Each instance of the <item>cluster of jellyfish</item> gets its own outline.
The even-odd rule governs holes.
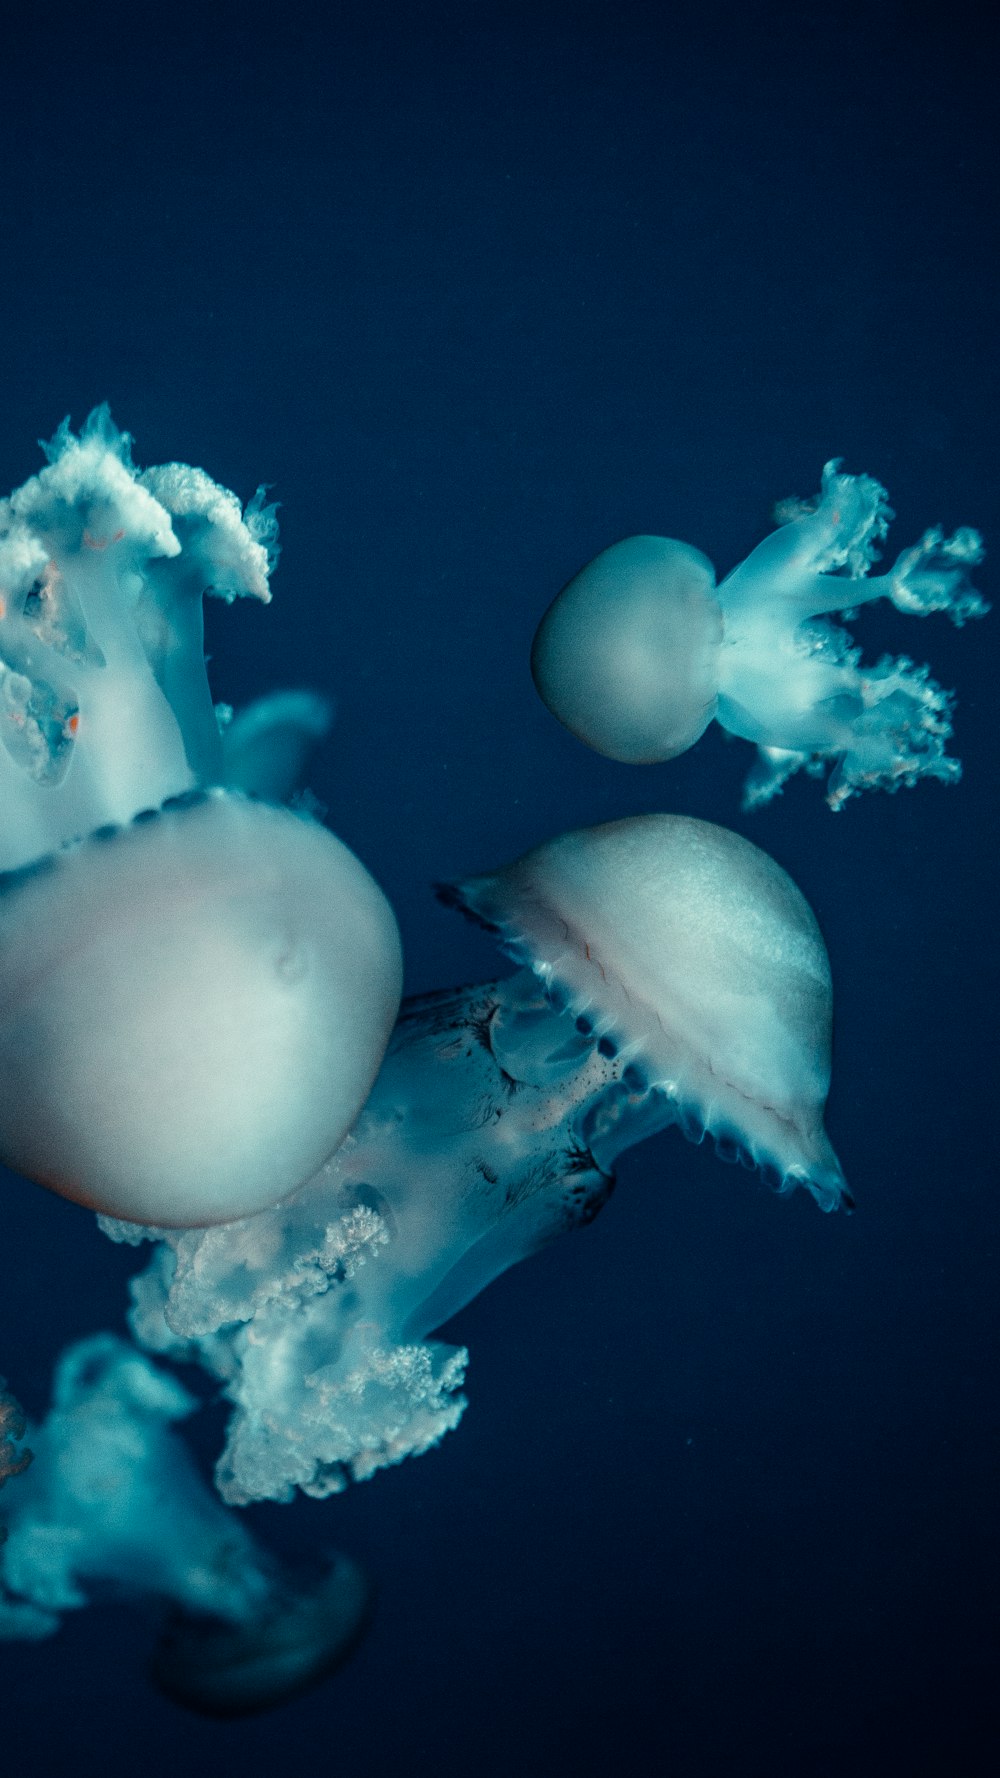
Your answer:
[[[499,868],[438,890],[445,901],[491,932],[514,970],[498,980],[403,1001],[398,927],[378,885],[297,794],[329,714],[315,694],[281,691],[236,714],[212,704],[203,656],[202,595],[268,599],[278,528],[260,493],[245,507],[200,470],[177,464],[140,472],[104,408],[76,436],[63,424],[40,471],[0,506],[0,1160],[97,1214],[105,1234],[151,1254],[133,1283],[127,1334],[97,1333],[62,1354],[46,1418],[30,1426],[0,1386],[0,1637],[44,1639],[94,1597],[155,1595],[165,1609],[151,1677],[178,1704],[215,1716],[241,1715],[283,1702],[341,1665],[363,1634],[372,1606],[368,1578],[346,1555],[295,1571],[258,1544],[235,1509],[252,1501],[326,1496],[433,1446],[461,1419],[467,1355],[434,1333],[504,1269],[597,1214],[622,1150],[668,1127],[760,1172],[778,1192],[803,1187],[825,1211],[852,1202],[823,1122],[830,1070],[831,986],[826,948],[809,905],[783,870],[746,838],[703,821],[656,812],[564,834]],[[891,515],[881,486],[829,464],[817,499],[779,508],[777,529],[717,586],[709,560],[683,542],[640,536],[613,545],[569,582],[541,621],[531,658],[536,683],[551,712],[593,749],[622,761],[665,761],[694,744],[712,719],[758,747],[746,802],[769,798],[795,768],[825,772],[834,809],[861,788],[951,778],[949,696],[907,659],[868,665],[830,617],[882,595],[909,614],[945,611],[959,624],[986,610],[967,577],[982,551],[976,533],[930,531],[885,574],[869,575]],[[178,1426],[198,1405],[169,1362],[201,1365],[231,1409],[212,1487],[189,1455]]]

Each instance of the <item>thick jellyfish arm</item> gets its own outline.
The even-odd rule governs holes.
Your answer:
[[[988,610],[969,582],[968,570],[983,558],[979,535],[966,527],[947,539],[935,528],[901,554],[888,574],[869,575],[892,516],[884,489],[870,477],[844,475],[833,461],[825,468],[821,493],[812,505],[790,502],[778,509],[789,521],[755,550],[718,588],[725,632],[719,661],[717,718],[724,728],[757,743],[760,753],[745,790],[747,807],[767,801],[793,771],[803,766],[818,774],[832,762],[827,801],[836,810],[858,789],[910,786],[923,776],[954,782],[962,768],[945,750],[951,731],[952,697],[931,679],[928,668],[887,656],[869,667],[842,628],[817,620],[885,596],[910,616],[945,611],[958,626]]]
[[[234,1409],[215,1477],[220,1494],[233,1505],[259,1499],[290,1500],[296,1488],[319,1499],[434,1445],[459,1422],[465,1403],[460,1391],[467,1359],[465,1350],[426,1340],[407,1326],[407,1306],[421,1298],[436,1246],[413,1281],[406,1278],[409,1246],[384,1211],[381,1193],[333,1159],[285,1208],[207,1231],[140,1231],[158,1243],[148,1269],[132,1282],[131,1330],[145,1348],[179,1361],[199,1363],[221,1382]],[[408,1180],[410,1202],[422,1208],[430,1231],[433,1227],[429,1172],[417,1165]],[[132,1226],[101,1219],[111,1238],[133,1240],[141,1233]],[[362,1145],[358,1157],[372,1172],[377,1158]],[[399,1164],[405,1168],[403,1133],[399,1134]]]
[[[201,471],[175,464],[140,475],[132,463],[129,436],[116,430],[105,407],[94,411],[77,438],[65,422],[46,449],[49,464],[0,505],[0,870],[17,868],[109,823],[120,823],[200,783],[220,782],[221,746],[205,673],[201,603],[203,592],[268,598],[267,579],[277,551],[274,512],[259,499],[246,509]]]
[[[349,1652],[367,1620],[371,1595],[359,1569],[341,1557],[325,1563],[318,1577],[296,1578],[256,1543],[246,1526],[223,1507],[202,1480],[174,1427],[198,1404],[175,1379],[125,1342],[100,1334],[71,1347],[59,1361],[51,1411],[34,1436],[36,1462],[9,1492],[8,1539],[0,1553],[0,1638],[43,1638],[57,1631],[62,1616],[100,1597],[154,1597],[171,1607],[154,1665],[154,1678],[178,1701],[211,1714],[240,1714],[277,1703],[330,1670]]]
[[[150,1266],[133,1284],[132,1332],[143,1346],[166,1357],[200,1363],[221,1382],[233,1411],[215,1479],[225,1500],[288,1499],[295,1488],[320,1497],[433,1446],[461,1418],[467,1353],[430,1336],[493,1279],[557,1235],[592,1219],[612,1189],[614,1164],[621,1150],[672,1124],[693,1142],[711,1137],[721,1158],[755,1167],[780,1191],[803,1184],[826,1210],[850,1200],[822,1122],[829,1070],[830,985],[825,950],[805,901],[766,854],[724,830],[671,817],[644,817],[564,836],[503,870],[442,893],[492,932],[521,968],[511,979],[407,1001],[373,1091],[349,1138],[318,1174],[285,1204],[222,1227],[170,1232],[103,1220],[112,1239],[157,1242]]]
[[[771,598],[782,603],[799,619],[842,608],[844,589],[833,580],[838,574],[856,580],[867,575],[894,516],[885,489],[871,477],[842,475],[839,460],[832,460],[824,467],[820,494],[813,499],[790,498],[777,503],[774,513],[781,527],[764,539],[724,581],[726,610],[734,613],[745,603],[751,610],[759,607],[762,587],[772,587]],[[862,589],[855,603],[877,594]]]

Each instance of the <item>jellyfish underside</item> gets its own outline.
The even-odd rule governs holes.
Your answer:
[[[710,561],[686,544],[655,537],[631,537],[605,551],[569,582],[544,617],[534,640],[531,668],[547,707],[581,740],[611,758],[638,764],[672,758],[695,742],[714,717],[729,732],[755,743],[759,753],[746,785],[745,807],[767,802],[794,771],[831,772],[826,796],[835,810],[859,789],[911,785],[923,776],[953,782],[961,766],[944,752],[951,728],[952,697],[908,659],[887,657],[867,667],[845,630],[825,620],[883,596],[912,616],[944,610],[958,626],[988,609],[969,584],[968,572],[983,556],[979,534],[965,527],[948,538],[931,529],[883,575],[869,575],[892,516],[884,490],[868,476],[845,476],[834,461],[825,468],[821,493],[814,502],[785,502],[778,512],[785,522],[717,587]]]

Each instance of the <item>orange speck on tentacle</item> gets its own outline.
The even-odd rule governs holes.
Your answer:
[[[78,712],[74,712],[67,720],[65,724],[65,729],[68,735],[75,737],[78,731],[80,719]]]

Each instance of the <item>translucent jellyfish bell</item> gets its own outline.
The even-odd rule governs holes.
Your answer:
[[[717,653],[723,627],[711,562],[696,549],[670,539],[639,535],[609,547],[574,578],[551,606],[535,636],[531,664],[535,682],[544,701],[570,731],[601,754],[628,763],[649,763],[673,758],[697,742],[717,711]]]
[[[569,582],[544,616],[533,645],[532,668],[538,692],[552,713],[579,738],[603,755],[632,764],[670,759],[694,743],[712,720],[758,746],[758,760],[746,784],[745,807],[767,801],[802,766],[817,776],[831,764],[827,801],[836,810],[858,789],[911,785],[923,776],[954,782],[961,766],[945,753],[953,698],[908,659],[887,657],[867,667],[846,631],[826,620],[884,595],[910,616],[945,611],[958,626],[989,609],[969,583],[968,570],[983,557],[979,533],[964,527],[949,538],[932,528],[884,574],[868,577],[892,516],[884,489],[870,477],[844,475],[835,460],[825,467],[820,494],[812,501],[784,501],[776,513],[782,523],[716,588],[711,562],[686,544],[657,537],[633,536],[604,551]]]
[[[831,984],[826,950],[814,916],[799,890],[769,856],[729,830],[675,815],[648,815],[564,834],[494,873],[465,881],[451,894],[467,912],[499,934],[502,943],[576,1013],[579,1027],[637,1070],[637,1078],[670,1099],[687,1134],[712,1133],[723,1149],[742,1150],[780,1182],[805,1184],[825,1209],[834,1208],[845,1196],[842,1174],[822,1124],[830,1074]]]
[[[139,475],[105,410],[97,410],[77,440],[64,426],[49,449],[50,464],[0,507],[0,1158],[70,1198],[126,1220],[167,1226],[211,1223],[258,1211],[293,1192],[339,1144],[367,1096],[392,1029],[402,988],[396,920],[380,891],[354,856],[316,821],[224,788],[227,764],[204,668],[201,601],[203,591],[264,597],[275,550],[275,519],[258,500],[245,510],[201,471],[175,464]],[[327,715],[320,701],[284,696],[234,727],[233,776],[255,789],[283,787]]]
[[[373,1609],[374,1591],[362,1569],[346,1555],[338,1554],[313,1572],[282,1575],[265,1605],[249,1623],[232,1623],[175,1609],[160,1638],[151,1665],[151,1677],[160,1690],[173,1701],[201,1715],[225,1720],[263,1712],[298,1697],[338,1670],[355,1651],[369,1626]]]
[[[340,1142],[367,1096],[391,1030],[400,991],[400,955],[393,916],[378,888],[350,852],[315,822],[217,790],[53,857],[45,867],[8,879],[0,898],[0,1152],[7,1164],[81,1203],[132,1221],[173,1225],[226,1220],[274,1204],[312,1174]]]

